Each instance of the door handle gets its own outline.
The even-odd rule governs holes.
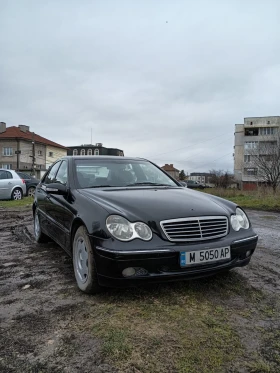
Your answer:
[[[13,183],[10,182],[7,184],[11,185]]]

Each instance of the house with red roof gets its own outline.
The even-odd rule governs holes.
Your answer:
[[[39,177],[44,173],[53,162],[62,157],[67,155],[67,150],[68,148],[45,138],[31,131],[29,126],[22,125],[7,127],[5,122],[0,122],[0,168],[12,169],[20,171],[24,171],[35,175]]]
[[[179,179],[179,172],[181,172],[172,165],[174,164],[165,164],[165,165],[161,167],[161,168],[171,176],[176,179]]]

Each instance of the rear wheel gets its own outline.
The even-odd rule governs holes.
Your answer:
[[[35,211],[34,218],[34,234],[36,242],[40,243],[44,243],[49,241],[49,240],[48,236],[43,233],[41,229],[40,221],[38,213],[38,212],[37,208]]]
[[[33,197],[34,199],[35,190],[36,188],[32,186],[28,188],[27,194],[29,197]]]
[[[84,226],[80,226],[77,230],[73,242],[73,264],[76,281],[78,286],[81,291],[88,293],[92,293],[92,294],[100,292],[102,289],[98,283],[97,275],[92,246],[88,236],[88,232]]]
[[[12,193],[11,195],[11,199],[14,200],[21,200],[23,198],[23,194],[21,189],[19,188],[15,188]]]

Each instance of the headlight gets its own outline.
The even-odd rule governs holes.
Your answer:
[[[116,238],[121,241],[129,241],[138,238],[142,240],[147,241],[152,238],[152,232],[148,225],[142,222],[131,223],[126,219],[120,216],[116,215],[112,215],[107,218],[106,223],[107,228],[112,235]]]
[[[245,213],[239,208],[236,209],[236,214],[231,216],[231,223],[232,227],[235,231],[239,231],[241,228],[246,229],[250,228],[249,227],[249,221]]]

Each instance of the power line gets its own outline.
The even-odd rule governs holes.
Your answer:
[[[208,163],[197,164],[200,165],[199,167],[203,166],[208,165],[211,163],[211,164],[216,161],[222,158],[223,158],[228,155],[232,154],[232,152],[225,154],[220,157],[213,160]],[[196,165],[195,167],[197,167]]]

